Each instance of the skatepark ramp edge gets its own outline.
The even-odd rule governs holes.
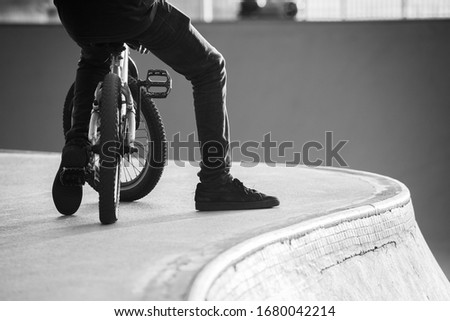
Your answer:
[[[188,295],[188,300],[450,300],[450,284],[435,259],[424,239],[416,222],[409,191],[405,185],[393,179],[375,175],[391,181],[399,191],[395,196],[368,204],[338,211],[249,239],[223,252],[205,266],[194,279]]]

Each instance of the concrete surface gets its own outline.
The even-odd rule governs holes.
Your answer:
[[[235,165],[232,173],[250,186],[280,197],[281,207],[265,210],[207,213],[195,212],[193,200],[198,168],[188,165],[184,168],[169,164],[159,185],[150,195],[138,202],[122,205],[119,222],[110,226],[101,226],[97,216],[97,194],[91,189],[86,187],[84,201],[78,213],[71,217],[60,216],[54,208],[51,199],[51,183],[59,162],[60,154],[44,153],[0,152],[0,196],[0,300],[183,300],[193,297],[191,286],[197,287],[205,268],[224,253],[242,253],[234,250],[264,235],[278,236],[283,229],[306,225],[316,232],[325,219],[329,228],[336,219],[342,223],[347,214],[363,213],[361,209],[382,209],[386,211],[409,204],[409,192],[401,183],[385,177],[359,172],[330,169],[293,168],[258,166],[251,169]],[[361,254],[358,273],[366,273],[358,280],[371,288],[378,298],[386,299],[383,288],[372,287],[380,275],[390,275],[395,268],[410,274],[420,261],[426,260],[433,280],[441,280],[440,288],[448,291],[449,285],[422,239],[416,241],[420,253],[402,265],[382,266],[373,274],[365,268],[373,259]],[[415,225],[412,208],[408,206],[408,224],[396,220],[401,229],[408,230]],[[327,274],[330,282],[317,285],[324,293],[342,274]],[[379,241],[367,239],[366,245],[352,245],[363,252]],[[397,254],[387,245],[377,255],[381,257]],[[429,280],[420,277],[411,280],[422,290]],[[329,271],[339,270],[344,264],[330,265]],[[431,292],[421,299],[436,299]],[[290,264],[292,268],[302,271],[304,267]],[[363,237],[365,230],[361,228],[357,234]],[[289,252],[283,249],[279,253],[289,256]],[[309,263],[309,256],[302,258]],[[328,256],[336,260],[334,253]],[[344,260],[352,265],[353,260]],[[323,235],[317,239],[327,239]]]
[[[295,300],[387,300],[391,301],[418,300],[450,300],[450,284],[442,272],[427,245],[416,223],[409,196],[406,192],[403,197],[387,200],[368,206],[363,206],[341,211],[259,236],[238,245],[219,255],[203,269],[196,279],[191,289],[190,300]]]

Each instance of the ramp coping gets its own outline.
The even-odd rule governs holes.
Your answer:
[[[388,180],[393,184],[397,184],[399,188],[399,192],[391,197],[374,202],[370,204],[357,206],[344,210],[337,210],[334,212],[280,229],[265,233],[242,242],[224,251],[213,259],[203,267],[194,279],[188,291],[187,300],[198,301],[202,301],[207,299],[208,292],[216,279],[229,267],[258,251],[274,243],[285,241],[297,237],[301,237],[317,229],[331,227],[343,223],[380,214],[395,208],[402,207],[411,202],[410,192],[404,184],[394,179],[384,176],[376,174],[354,170],[334,168],[326,168],[326,170],[350,173],[366,177],[379,178],[384,180]]]

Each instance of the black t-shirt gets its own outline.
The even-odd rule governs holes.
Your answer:
[[[146,30],[150,25],[150,12],[153,5],[157,0],[54,0],[54,3],[58,10],[61,21],[69,34],[77,41],[100,42],[114,42],[123,41],[138,35]]]

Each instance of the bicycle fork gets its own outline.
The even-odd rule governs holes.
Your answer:
[[[127,84],[123,84],[121,87],[120,110],[120,131],[124,138],[124,146],[121,147],[122,154],[129,154],[135,151],[134,145],[136,129],[136,106],[130,90]],[[97,86],[94,94],[94,98],[89,126],[88,137],[93,146],[97,146],[99,142],[99,133],[98,129],[101,124],[100,121],[100,105],[102,89],[102,81]]]

